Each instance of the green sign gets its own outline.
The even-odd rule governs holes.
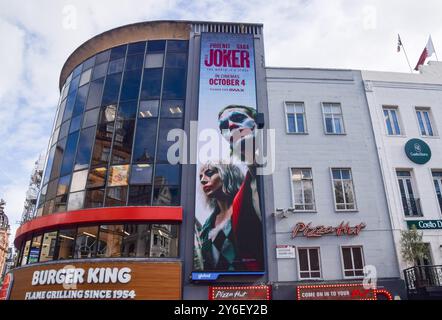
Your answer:
[[[431,158],[431,151],[429,146],[423,141],[419,139],[411,139],[406,143],[405,148],[405,152],[408,158],[413,162],[419,164],[424,164],[428,162]]]
[[[442,229],[442,220],[408,220],[407,223],[409,229],[412,229],[413,225],[419,230],[433,230]]]

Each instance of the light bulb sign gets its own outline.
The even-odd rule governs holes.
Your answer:
[[[424,164],[428,162],[431,158],[431,152],[430,148],[427,143],[419,139],[410,139],[405,145],[405,152],[408,158],[413,162],[417,164]]]

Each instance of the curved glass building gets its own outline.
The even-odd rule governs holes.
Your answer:
[[[62,68],[60,78],[60,96],[47,153],[44,174],[34,219],[23,224],[18,230],[14,243],[19,252],[14,277],[30,278],[29,289],[36,281],[40,284],[53,285],[51,277],[45,278],[43,271],[72,265],[84,271],[84,278],[73,279],[87,288],[96,289],[89,280],[90,266],[108,270],[130,268],[132,278],[142,285],[142,289],[127,288],[130,298],[150,299],[162,298],[207,297],[207,286],[203,288],[189,279],[194,268],[194,236],[195,184],[196,168],[194,164],[185,165],[168,161],[168,149],[175,144],[188,149],[188,144],[167,135],[173,129],[184,130],[186,136],[192,135],[191,122],[198,119],[198,110],[200,38],[203,32],[212,32],[227,35],[242,35],[261,44],[261,25],[164,21],[133,24],[107,31],[85,42],[71,54]],[[70,296],[51,296],[45,291],[44,298],[103,298],[78,291]],[[12,291],[11,299],[39,299],[32,293]],[[110,276],[98,279],[114,283],[118,290],[124,285]],[[265,274],[262,270],[250,280],[247,276],[244,281],[254,281]],[[105,298],[129,298],[114,291],[111,296]],[[262,44],[254,48],[263,55]]]

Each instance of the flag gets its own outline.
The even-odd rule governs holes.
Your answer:
[[[398,33],[398,41],[397,48],[397,52],[400,52],[400,48],[402,45],[401,38],[400,40],[400,36]]]
[[[421,54],[416,66],[414,70],[418,71],[419,66],[424,64],[425,60],[429,57],[435,52],[432,40],[430,35],[426,46]]]

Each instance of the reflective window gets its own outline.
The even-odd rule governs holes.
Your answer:
[[[127,45],[120,45],[122,46],[115,47],[111,49],[110,60],[116,60],[114,59],[124,58],[126,51]]]
[[[105,105],[117,102],[118,98],[119,91],[122,74],[121,73],[118,73],[110,75],[107,76],[103,92],[102,103],[104,105]]]
[[[126,60],[125,69],[126,71],[131,70],[137,70],[141,71],[141,70],[143,66],[144,54],[136,54],[138,55],[133,55],[127,56]]]
[[[73,78],[78,77],[76,76],[80,75],[82,68],[82,64],[79,65],[73,70],[72,75]]]
[[[90,58],[83,63],[83,70],[85,70],[89,69],[94,66],[95,62],[95,56],[94,56]]]
[[[158,117],[159,100],[149,100],[145,101],[140,101],[140,105],[138,117],[142,118]]]
[[[356,203],[355,199],[353,183],[351,169],[332,169],[333,184],[334,188],[335,198],[335,202],[336,210],[356,210]]]
[[[116,127],[113,145],[112,156],[112,164],[118,164],[129,163],[131,155],[133,139],[135,120],[117,120],[115,126]]]
[[[168,162],[167,157],[167,153],[170,146],[176,143],[176,141],[167,141],[167,136],[170,130],[179,128],[180,130],[182,127],[182,119],[163,119],[160,123],[160,127],[158,139],[158,148],[157,152],[158,152],[156,159],[157,162]],[[176,150],[175,155],[177,157],[179,157],[179,150]]]
[[[71,175],[65,175],[67,176],[61,177],[58,181],[58,185],[56,194],[57,196],[60,195],[66,194],[68,191],[69,186],[70,182]]]
[[[54,256],[57,237],[57,231],[46,233],[43,236],[43,241],[42,245],[40,258],[39,260],[40,262],[44,262],[54,260]]]
[[[295,210],[304,211],[309,211],[315,210],[315,201],[313,189],[313,179],[311,169],[307,168],[291,168],[292,192],[292,200],[293,206]]]
[[[303,102],[285,102],[286,113],[286,117],[287,133],[306,133],[305,116],[305,110]]]
[[[86,112],[84,116],[82,128],[86,128],[97,124],[100,108],[96,108]]]
[[[22,266],[26,265],[29,254],[31,244],[31,240],[27,240],[25,244],[22,256],[21,265]]]
[[[98,227],[93,226],[91,227],[82,227],[78,228],[76,237],[75,241],[75,245],[74,258],[78,259],[89,258],[95,257],[97,241],[98,233]]]
[[[61,139],[67,136],[67,135],[69,131],[70,122],[68,121],[65,122],[61,125],[59,133],[59,137],[57,138]]]
[[[109,50],[102,52],[96,55],[96,64],[99,64],[103,62],[107,62],[109,59],[110,54],[110,50]]]
[[[178,206],[180,203],[180,196],[179,187],[177,186],[166,186],[156,185],[154,189],[153,201],[153,205],[158,206]]]
[[[97,257],[103,258],[120,257],[121,255],[121,250],[122,242],[124,234],[124,225],[102,225],[99,229],[99,238],[97,252]]]
[[[121,58],[110,62],[109,65],[108,74],[111,74],[121,72],[123,71],[124,63],[124,58]]]
[[[83,171],[78,171],[73,173],[72,182],[70,189],[70,192],[74,192],[84,190],[86,186],[86,183],[88,175],[88,170],[81,170]]]
[[[128,189],[126,185],[125,187],[108,187],[106,191],[106,198],[105,205],[106,207],[119,206],[126,206],[127,194]]]
[[[85,106],[87,97],[87,94],[89,89],[89,85],[85,85],[79,89],[77,94],[75,103],[72,115],[74,118],[74,116],[82,114],[84,111]]]
[[[131,185],[129,189],[129,194],[128,205],[131,206],[140,206],[149,205],[151,204],[152,186],[150,185]]]
[[[128,45],[128,55],[135,54],[144,53],[146,45],[146,42],[144,41],[141,42],[131,43]]]
[[[71,119],[73,120],[70,121],[71,125],[70,126],[69,133],[72,133],[80,129],[82,117],[81,113],[80,115],[77,116]]]
[[[322,103],[323,111],[323,115],[325,127],[325,132],[328,134],[345,134],[341,104],[339,103]]]
[[[119,106],[118,107],[117,119],[123,120],[136,118],[137,108],[137,100],[131,100],[133,101],[120,102]]]
[[[183,117],[184,109],[184,100],[164,100],[162,101],[161,112],[161,117],[164,118],[181,118]]]
[[[177,240],[178,234],[178,230],[177,226],[169,225],[165,225],[153,224],[151,228],[151,232],[154,240],[151,244],[149,256],[153,258],[172,257],[178,257],[178,245]]]
[[[49,153],[43,179],[42,185],[45,185],[49,180],[53,163],[55,152],[55,146],[52,146],[50,150],[49,149]]]
[[[164,77],[163,94],[163,98],[184,98],[185,96],[186,80],[186,76],[185,69],[166,68]]]
[[[152,41],[148,41],[147,47],[147,51],[149,52],[158,51],[163,51],[165,50],[165,46],[166,42],[165,40],[154,40]]]
[[[160,96],[161,90],[161,86],[162,74],[163,68],[157,68],[155,69],[145,69],[143,77],[141,92],[141,99],[146,100],[146,99],[157,98]]]
[[[121,92],[120,99],[120,101],[130,100],[134,99],[138,99],[140,85],[141,77],[141,71],[142,70],[138,69],[136,70],[126,71],[124,74]]]
[[[108,186],[125,186],[128,184],[129,166],[130,165],[118,165],[116,166],[111,166],[110,169],[108,179]]]
[[[104,187],[106,180],[107,167],[99,167],[99,168],[95,168],[91,169],[88,176],[86,188],[93,188]]]
[[[100,64],[95,66],[92,75],[92,80],[96,80],[102,78],[106,75],[108,67],[108,63],[102,63]]]
[[[95,127],[90,127],[81,131],[80,137],[74,169],[75,170],[83,169],[88,167],[91,155],[95,134]]]
[[[66,104],[64,113],[63,118],[63,122],[71,118],[74,107],[76,94],[76,91],[70,93],[69,94],[66,100]]]
[[[65,195],[57,196],[54,200],[54,202],[53,213],[60,212],[65,212],[67,209],[67,194],[63,194]],[[49,213],[51,213],[50,211]]]
[[[76,231],[75,229],[67,229],[63,230],[60,230],[58,234],[57,241],[57,245],[55,255],[58,260],[72,259],[73,257],[74,244]]]
[[[102,207],[104,202],[104,188],[100,189],[91,189],[86,191],[86,194],[84,208],[89,208]]]
[[[60,106],[58,116],[57,114],[57,119],[55,127],[59,127],[62,121],[65,108],[66,104],[66,100],[67,99],[63,100]]]
[[[81,192],[70,193],[68,203],[67,210],[71,211],[74,210],[78,210],[83,208],[85,193],[85,191],[79,191]]]
[[[164,54],[162,53],[152,53],[146,55],[145,68],[162,68],[163,66]]]
[[[155,154],[155,145],[153,137],[156,137],[157,119],[139,119],[137,123],[137,127],[133,153],[133,162],[138,163],[144,163],[149,162],[149,163],[153,162]]]
[[[90,83],[90,88],[88,97],[86,105],[86,109],[91,109],[95,107],[100,106],[101,102],[103,86],[104,86],[104,78],[97,80]]]
[[[170,52],[186,52],[187,50],[188,45],[188,41],[180,40],[168,40],[167,45],[167,51]]]
[[[180,165],[161,164],[157,164],[155,170],[155,186],[160,185],[178,185],[180,182]]]
[[[101,124],[113,121],[115,120],[116,112],[117,107],[116,104],[111,104],[101,108],[100,118],[99,119],[99,123]]]
[[[55,150],[53,163],[52,170],[50,177],[50,181],[51,180],[59,176],[61,166],[64,152],[67,139],[65,138],[64,138],[57,143]]]
[[[58,179],[56,179],[49,182],[48,187],[47,195],[47,199],[53,199],[56,195],[56,193],[58,185]]]
[[[79,85],[80,87],[84,85],[90,81],[92,73],[92,69],[90,68],[83,72],[80,78]]]
[[[92,166],[98,166],[107,165],[108,163],[110,154],[112,137],[114,130],[114,123],[113,122],[109,123],[106,123],[98,126],[96,134],[94,149],[92,159]]]
[[[153,166],[149,164],[141,164],[137,165],[132,165],[131,167],[131,171],[130,184],[150,184],[152,181],[152,174]]]
[[[61,167],[61,171],[60,175],[64,175],[69,173],[72,172],[75,154],[78,138],[79,133],[76,131],[68,136],[66,144],[66,148],[64,154],[63,161]]]
[[[166,57],[166,67],[183,68],[185,68],[187,64],[187,54],[185,53],[168,53]]]
[[[26,263],[30,264],[38,262],[40,254],[41,247],[42,241],[42,235],[35,237],[32,240],[31,247],[29,253],[28,262]]]

